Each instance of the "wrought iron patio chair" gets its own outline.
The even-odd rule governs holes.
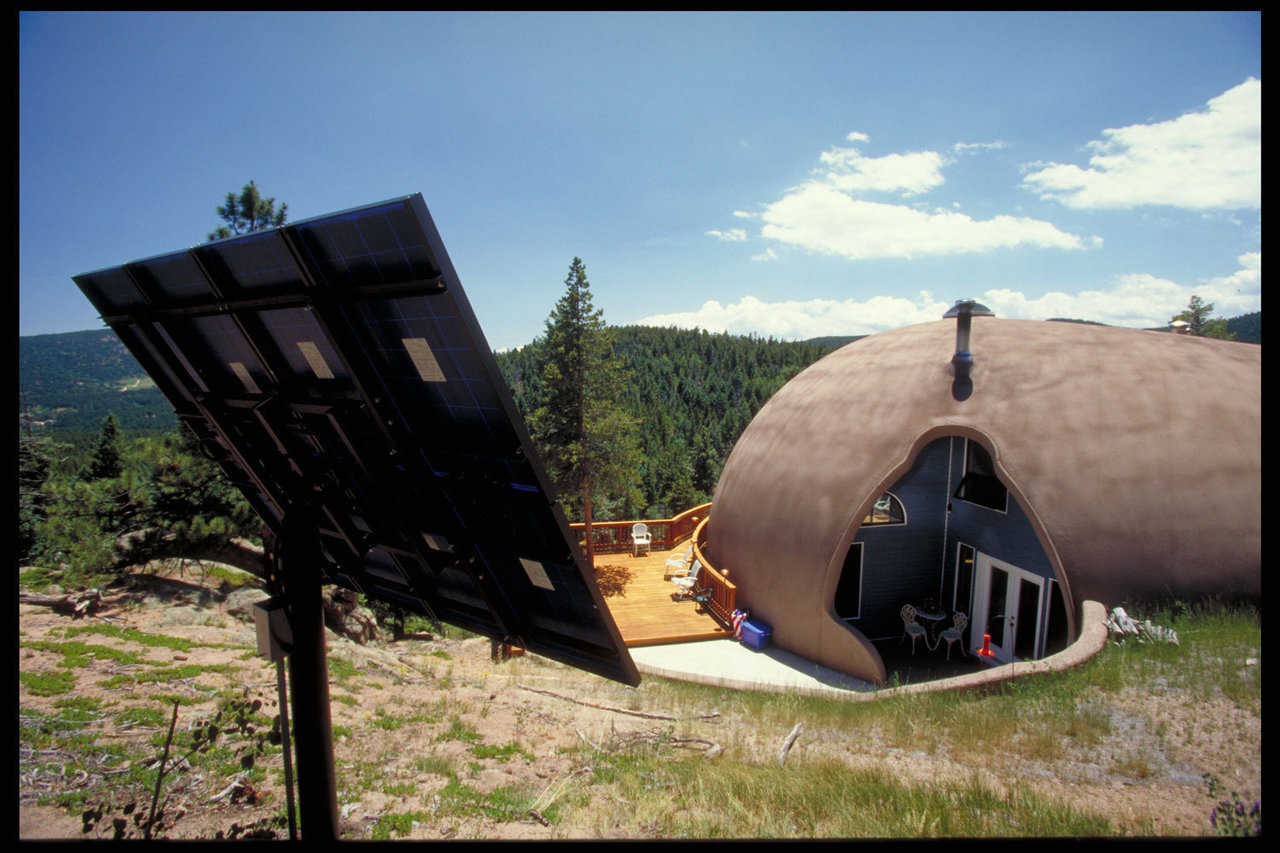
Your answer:
[[[953,622],[952,626],[940,632],[938,636],[939,641],[947,641],[946,659],[949,660],[950,651],[953,644],[960,643],[963,652],[963,635],[968,623],[968,616],[962,612],[956,612],[953,617]]]
[[[928,648],[928,640],[927,631],[925,627],[916,622],[916,608],[909,604],[904,604],[900,612],[901,617],[904,623],[904,631],[899,643],[909,635],[912,640],[912,653],[914,656],[917,640],[924,638]]]

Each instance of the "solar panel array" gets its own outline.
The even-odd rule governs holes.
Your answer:
[[[77,283],[276,536],[290,511],[316,516],[321,555],[316,577],[452,624],[518,643],[531,651],[634,685],[640,679],[563,515],[551,499],[547,478],[420,195],[412,195],[73,277]]]

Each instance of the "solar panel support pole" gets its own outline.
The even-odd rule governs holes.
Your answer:
[[[281,567],[293,638],[293,647],[289,659],[302,838],[306,841],[336,840],[338,836],[338,816],[322,600],[319,570],[321,563],[315,517],[307,511],[294,509],[284,519],[280,548]]]

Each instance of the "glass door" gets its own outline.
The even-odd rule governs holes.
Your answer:
[[[974,581],[974,616],[970,642],[971,651],[992,662],[1006,663],[1018,659],[1034,659],[1039,653],[1040,619],[1045,581],[1038,576],[980,553],[977,557]],[[990,654],[981,654],[985,644]]]

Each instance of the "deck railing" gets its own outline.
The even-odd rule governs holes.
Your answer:
[[[705,538],[705,530],[712,504],[707,503],[689,509],[670,519],[644,520],[651,537],[650,550],[669,550],[685,539],[692,537],[693,556],[702,566],[698,576],[699,586],[710,590],[712,596],[705,604],[706,610],[726,627],[730,626],[732,614],[736,607],[736,585],[729,580],[727,568],[715,568],[707,559],[709,544]],[[592,536],[595,553],[629,552],[632,548],[631,531],[636,521],[620,521],[592,522]],[[584,523],[573,523],[569,526],[581,537],[585,528]],[[585,545],[585,538],[579,540],[579,546]]]
[[[732,613],[736,608],[736,585],[729,580],[727,569],[717,569],[708,561],[707,554],[709,544],[705,538],[705,528],[708,518],[704,517],[699,523],[693,534],[693,554],[702,567],[698,576],[699,583],[711,589],[711,597],[705,606],[714,617],[728,628],[731,624]]]
[[[611,553],[630,552],[632,548],[632,526],[640,521],[646,524],[651,538],[650,550],[669,550],[678,543],[692,535],[699,523],[706,520],[711,504],[707,503],[692,508],[668,519],[593,522],[592,527],[593,552],[598,553]],[[584,523],[573,523],[569,525],[580,538],[579,545],[585,547]]]

